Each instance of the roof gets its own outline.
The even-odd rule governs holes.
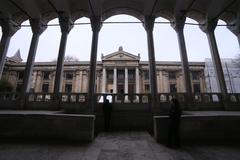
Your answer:
[[[16,53],[11,57],[7,57],[7,61],[16,62],[14,63],[19,63],[23,61],[22,57],[21,59],[21,54],[19,48]]]
[[[206,20],[206,18],[212,20],[221,19],[229,24],[234,23],[240,20],[237,18],[240,8],[240,0],[10,0],[0,0],[0,19],[12,17],[12,20],[18,24],[20,24],[30,18],[35,19],[42,18],[43,23],[47,23],[51,20],[58,17],[58,13],[64,13],[70,17],[74,21],[82,17],[99,17],[103,21],[112,16],[120,14],[126,14],[131,15],[137,18],[142,22],[146,16],[160,17],[164,17],[170,21],[173,21],[175,17],[178,17],[183,15],[193,19],[200,23]]]
[[[105,56],[104,57],[102,53],[102,61],[139,61],[140,59],[140,54],[138,54],[138,56],[132,54],[125,51],[123,51],[123,47],[121,45],[118,50],[118,51],[108,54]]]

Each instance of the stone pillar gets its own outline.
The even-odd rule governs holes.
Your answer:
[[[116,94],[117,92],[117,69],[118,68],[114,67],[114,73],[113,86],[113,93]]]
[[[102,93],[105,93],[106,91],[106,67],[103,66],[102,80]]]
[[[200,29],[204,32],[206,33],[208,40],[211,52],[211,55],[215,72],[216,74],[218,86],[224,98],[226,98],[227,94],[227,89],[224,77],[222,66],[219,54],[215,37],[214,31],[216,27],[217,23],[217,19],[216,21],[212,21],[208,20],[204,25],[200,26]]]
[[[80,73],[79,77],[79,81],[78,82],[79,88],[78,92],[82,93],[83,77],[83,71],[82,70],[78,71],[80,72],[79,75]]]
[[[23,99],[25,98],[25,94],[30,91],[29,90],[31,85],[32,79],[32,75],[34,64],[36,53],[37,48],[40,35],[44,32],[47,27],[43,23],[41,20],[42,19],[30,19],[31,28],[33,33],[31,42],[30,47],[26,64],[25,69],[23,80],[22,93],[22,95],[21,93]]]
[[[59,93],[62,89],[62,85],[63,69],[64,63],[65,51],[66,47],[67,39],[69,33],[73,27],[73,23],[69,16],[68,15],[64,15],[64,13],[60,13],[59,16],[59,22],[61,30],[62,33],[61,38],[58,55],[57,64],[56,72],[55,76],[54,89],[54,94],[55,98],[57,98]]]
[[[99,32],[101,28],[101,24],[102,25],[100,17],[94,18],[92,16],[91,21],[91,25],[93,33],[92,36],[91,54],[90,61],[90,69],[88,91],[89,95],[88,94],[89,99],[88,99],[90,110],[93,112],[95,100],[94,96],[95,90],[96,68],[97,50],[98,44],[98,40]]]
[[[136,94],[139,94],[140,89],[139,82],[140,84],[139,71],[138,65],[135,69],[135,75],[136,73],[135,80],[136,78],[135,82],[136,80]]]
[[[135,80],[136,90],[136,94],[139,94],[140,92],[140,81],[139,74],[139,70],[138,65],[135,69]],[[134,96],[136,97],[136,101],[139,101],[139,96]]]
[[[2,36],[0,44],[0,81],[1,79],[3,70],[4,70],[5,61],[9,45],[11,38],[16,32],[19,28],[16,23],[15,24],[12,20],[8,19],[1,19],[0,22],[0,24],[2,28]]]
[[[152,31],[153,33],[154,22],[155,18],[151,16],[147,16],[145,17],[144,18],[144,27],[146,31],[147,35],[148,48],[149,66],[149,73],[150,81],[151,97],[152,107],[154,107],[157,102],[157,89],[156,72],[155,55],[154,46],[153,35]]]
[[[181,58],[181,62],[183,78],[184,91],[187,95],[188,106],[189,105],[190,107],[192,100],[192,91],[190,75],[188,60],[185,41],[183,30],[184,28],[184,22],[185,24],[186,17],[177,17],[174,22],[171,26],[173,27],[177,34],[179,47],[180,51]]]
[[[124,87],[124,94],[128,94],[128,69],[129,68],[125,67],[125,74],[124,78],[125,76]],[[128,101],[128,96],[125,96],[125,102]]]
[[[77,92],[75,93],[79,92],[79,88],[80,76],[80,71],[78,70],[75,71],[76,76],[75,80],[74,84],[75,82],[75,87],[74,92]]]

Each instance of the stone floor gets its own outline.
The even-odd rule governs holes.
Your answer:
[[[0,142],[0,160],[240,160],[240,145],[238,146],[226,145],[228,146],[218,145],[187,145],[178,150],[171,149],[164,146],[155,142],[155,140],[146,132],[115,132],[111,133],[100,133],[92,143],[84,144],[68,144],[60,142],[56,143],[41,142],[30,142],[24,143],[18,142],[12,143]]]

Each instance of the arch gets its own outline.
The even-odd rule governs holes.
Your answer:
[[[11,44],[10,42],[7,54],[9,56],[11,56],[15,54],[17,50],[20,50],[23,61],[26,61],[28,56],[29,49],[30,43],[31,45],[32,32],[31,27],[22,27],[12,36],[11,40]],[[29,19],[25,19],[24,21],[21,20],[22,21],[21,25],[30,25]],[[24,36],[24,41],[22,40],[23,38]]]
[[[172,20],[173,22],[174,17],[173,13],[168,10],[161,10],[155,14],[155,18],[157,18],[161,17],[165,19],[166,19],[171,22]]]
[[[218,46],[219,54],[221,58],[234,58],[237,54],[239,50],[239,44],[236,35],[231,32],[227,27],[228,26],[217,26],[215,30],[215,34],[216,40]],[[218,21],[218,25],[226,25],[228,24],[224,21],[220,19]],[[225,45],[227,46],[229,47],[225,47]]]
[[[50,11],[51,12],[46,12],[42,14],[42,21],[46,24],[47,24],[51,21],[56,18],[58,18],[58,16],[56,12]]]
[[[209,46],[206,34],[200,29],[198,25],[185,25],[184,28],[184,34],[186,46],[188,58],[189,62],[194,61],[202,61],[202,63],[205,59],[206,58],[211,58],[211,54],[209,48]],[[196,19],[195,19],[188,17],[186,19],[186,23],[200,24],[199,23]],[[199,45],[200,44],[202,45]]]
[[[17,12],[12,15],[12,20],[18,24],[19,24],[19,25],[28,20],[29,20],[29,17],[22,12]]]
[[[180,55],[178,43],[177,35],[175,31],[171,26],[170,21],[171,23],[170,18],[166,18],[161,16],[155,19],[155,22],[167,22],[167,24],[159,24],[155,23],[153,31],[154,42],[155,52],[155,57],[156,61],[180,61]]]
[[[68,38],[68,42],[66,46],[66,49],[65,56],[69,56],[76,57],[78,60],[83,61],[89,61],[90,54],[91,52],[92,30],[90,22],[90,19],[87,17],[82,17],[75,20],[75,23],[88,23],[90,24],[79,25],[75,25],[69,33]]]
[[[227,23],[228,25],[231,24],[235,23],[235,22],[237,19],[237,14],[233,12],[227,11],[222,14],[221,15],[219,18],[220,19]]]
[[[108,53],[115,51],[119,46],[123,46],[123,50],[127,51],[127,52],[135,54],[140,53],[141,55],[141,60],[146,59],[144,58],[145,56],[147,60],[147,56],[142,55],[146,53],[147,53],[147,49],[143,46],[147,45],[146,34],[145,36],[145,31],[141,23],[136,23],[138,24],[112,24],[110,25],[104,24],[99,33],[99,45],[98,56],[98,60],[101,60],[101,56],[99,53],[107,54]],[[110,17],[104,21],[116,21],[116,19],[122,21],[135,22],[139,20],[135,17],[130,15],[123,14],[125,15],[117,15]],[[118,37],[114,38],[113,39],[113,34],[119,34]],[[127,18],[126,20],[124,19]],[[140,41],[135,41],[138,40]]]
[[[55,26],[48,26],[48,27],[41,35],[40,40],[39,38],[38,48],[36,52],[36,56],[35,61],[43,61],[48,62],[46,61],[51,61],[55,60],[58,54],[60,41],[61,36],[61,32],[60,27],[59,25]],[[50,20],[49,18],[48,24],[59,24],[58,18],[57,17]]]
[[[81,10],[79,11],[74,12],[71,14],[71,18],[73,21],[74,22],[81,18],[86,17],[86,18],[90,18],[90,14],[88,12]]]
[[[204,24],[206,20],[206,14],[203,13],[203,12],[196,10],[190,10],[189,12],[188,10],[186,17],[188,17],[196,21],[200,24]]]
[[[136,18],[140,21],[143,22],[144,17],[141,13],[134,9],[130,8],[113,8],[111,9],[110,9],[106,11],[102,14],[102,21],[104,21],[109,18],[113,16],[119,15],[122,14],[128,15],[132,16]]]

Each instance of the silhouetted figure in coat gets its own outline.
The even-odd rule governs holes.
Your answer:
[[[112,110],[112,104],[108,102],[110,101],[108,100],[107,98],[103,104],[104,119],[105,126],[105,130],[108,131],[109,131],[110,127],[110,123]]]
[[[181,108],[177,99],[173,98],[171,102],[171,107],[169,113],[169,124],[168,139],[168,143],[169,147],[179,148],[181,145],[180,140],[179,129],[181,117],[182,112]]]

